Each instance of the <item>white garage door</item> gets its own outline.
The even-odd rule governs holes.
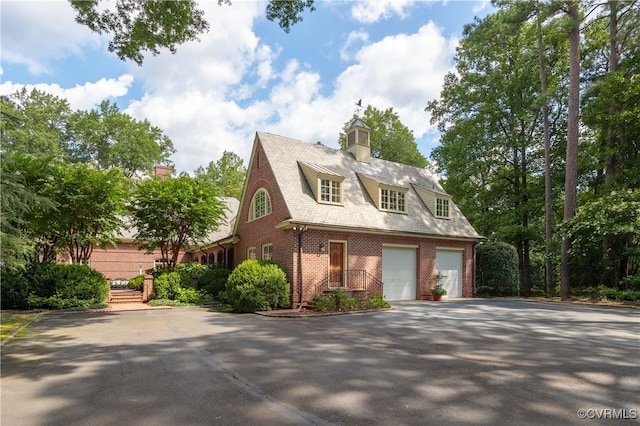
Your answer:
[[[396,247],[383,247],[382,267],[383,294],[386,301],[412,300],[416,300],[416,249],[412,248]]]
[[[436,270],[443,275],[442,285],[447,291],[447,295],[444,297],[462,297],[462,251],[438,250],[436,252]]]

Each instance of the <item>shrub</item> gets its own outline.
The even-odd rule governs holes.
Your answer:
[[[631,301],[633,302],[640,301],[640,291],[628,290],[619,290],[603,286],[598,286],[599,294],[600,298],[604,300],[625,301]]]
[[[175,272],[171,272],[159,276],[158,278],[154,279],[153,290],[153,299],[165,299],[176,300],[180,296],[181,288],[181,278],[179,273]]]
[[[476,292],[477,296],[514,296],[519,294],[518,275],[518,263],[517,254],[515,248],[507,243],[499,242],[481,244],[477,248],[477,269]]]
[[[329,294],[317,293],[312,294],[312,299],[314,306],[315,310],[322,312],[327,312],[335,310],[335,304],[333,298]]]
[[[284,271],[274,262],[262,260],[245,260],[228,277],[225,294],[230,304],[239,312],[252,312],[258,310],[268,310],[289,305],[290,290]]]
[[[141,274],[130,279],[128,283],[128,287],[137,291],[141,291],[143,290],[144,280],[144,276],[145,275]]]
[[[209,266],[200,276],[198,282],[198,288],[206,292],[218,300],[222,300],[220,293],[225,291],[226,285],[228,278],[231,273],[231,270],[215,266]]]
[[[2,273],[2,282],[0,288],[1,292],[0,297],[0,307],[3,309],[24,309],[28,308],[28,298],[31,291],[31,286],[28,280],[22,274],[6,273]]]
[[[369,309],[386,308],[390,308],[391,306],[389,303],[384,300],[383,294],[377,293],[379,294],[374,294],[370,296],[369,297],[366,303],[366,308]]]
[[[320,293],[313,293],[312,299],[316,310],[322,312],[328,312],[357,310],[359,308],[356,299],[344,292],[337,291],[326,294]]]
[[[178,264],[176,268],[176,272],[179,273],[181,280],[181,286],[184,288],[195,288],[194,283],[194,277],[197,281],[203,272],[204,273],[208,268],[208,267],[197,262],[192,262],[190,263]]]

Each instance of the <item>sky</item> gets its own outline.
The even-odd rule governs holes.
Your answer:
[[[303,21],[293,26],[288,34],[265,17],[266,1],[232,0],[232,5],[219,6],[217,0],[199,1],[211,28],[199,40],[180,45],[176,54],[164,50],[157,57],[146,53],[143,65],[122,61],[107,50],[108,36],[97,34],[75,22],[73,10],[67,1],[0,0],[1,31],[0,38],[0,95],[8,95],[24,87],[38,89],[68,100],[73,110],[93,110],[105,99],[115,102],[122,111],[139,120],[146,119],[171,139],[177,152],[171,158],[177,171],[190,173],[219,159],[225,151],[235,152],[248,163],[256,130],[337,148],[339,135],[356,110],[357,100],[381,110],[393,108],[402,123],[412,131],[421,154],[428,158],[440,137],[425,108],[428,102],[439,97],[445,74],[454,70],[455,49],[466,25],[491,13],[490,1],[339,0],[315,0],[316,11],[303,13]]]

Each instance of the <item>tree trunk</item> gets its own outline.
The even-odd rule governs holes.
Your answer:
[[[568,13],[572,25],[569,35],[569,85],[568,118],[565,184],[564,222],[575,217],[577,192],[577,165],[579,134],[580,64],[580,35],[578,1],[571,1]],[[570,277],[569,251],[571,247],[571,239],[565,236],[562,241],[561,260],[561,300],[569,299]]]
[[[547,298],[552,298],[554,293],[553,278],[552,247],[553,228],[552,219],[552,193],[551,170],[551,161],[550,126],[548,114],[547,85],[547,75],[543,44],[542,25],[542,17],[538,11],[537,20],[537,43],[539,63],[542,100],[542,109],[544,136],[545,178],[545,294]]]

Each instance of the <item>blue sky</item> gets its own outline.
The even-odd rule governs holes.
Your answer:
[[[489,1],[415,1],[407,0],[329,1],[316,0],[316,11],[304,14],[304,20],[286,33],[265,18],[266,2],[234,0],[232,6],[218,6],[217,1],[200,1],[212,29],[198,41],[180,46],[175,56],[166,51],[155,57],[147,55],[143,66],[121,61],[107,50],[108,39],[75,23],[73,12],[67,1],[1,1],[0,95],[10,94],[26,85],[69,99],[72,109],[93,109],[104,99],[115,101],[123,111],[140,120],[147,119],[171,138],[177,151],[172,158],[177,170],[192,173],[195,169],[219,158],[225,150],[235,152],[248,162],[255,131],[264,131],[337,148],[340,130],[354,112],[356,100],[380,109],[393,108],[407,127],[412,130],[421,151],[427,158],[440,137],[423,108],[440,94],[444,74],[453,70],[455,49],[465,24],[472,23],[474,16],[483,17],[491,11]]]

